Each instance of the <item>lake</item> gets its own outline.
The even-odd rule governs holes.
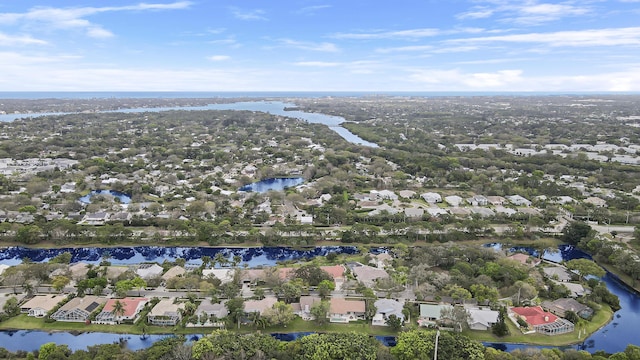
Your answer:
[[[293,178],[269,178],[240,187],[239,191],[264,193],[273,190],[276,191],[281,191],[287,188],[294,187],[303,183],[305,178],[295,177]]]
[[[178,107],[135,108],[114,110],[104,112],[138,113],[180,110],[194,111],[215,110],[255,111],[294,118],[312,123],[322,124],[327,126],[349,142],[369,147],[378,147],[376,143],[369,142],[352,133],[340,125],[347,120],[341,117],[328,115],[317,113],[309,113],[301,111],[285,111],[285,108],[297,107],[295,104],[276,101],[250,101],[221,104],[212,104],[204,106]],[[51,115],[62,115],[65,113],[58,113],[54,114],[4,114],[0,115],[0,121],[12,121],[20,118],[24,118]]]

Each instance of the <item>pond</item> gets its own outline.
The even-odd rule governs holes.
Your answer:
[[[87,204],[91,203],[91,198],[98,195],[109,197],[116,199],[121,203],[125,204],[129,204],[131,201],[131,197],[124,193],[118,191],[112,190],[93,190],[88,194],[79,198],[80,202]]]
[[[281,191],[287,188],[294,187],[303,183],[305,178],[297,177],[291,178],[269,178],[240,187],[239,191],[264,193],[272,190],[276,191]]]

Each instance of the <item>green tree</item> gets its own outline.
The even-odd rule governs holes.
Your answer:
[[[314,318],[314,322],[319,325],[325,325],[328,321],[327,315],[330,309],[330,302],[322,300],[324,301],[317,302],[312,305],[310,309],[310,313]]]
[[[112,312],[116,318],[121,317],[125,314],[126,310],[125,306],[120,300],[116,300],[113,306]]]
[[[394,314],[390,314],[386,321],[387,324],[392,330],[397,331],[401,329],[402,327],[402,318],[399,317]]]
[[[285,326],[291,322],[295,317],[292,305],[279,301],[270,309],[267,309],[263,315],[271,325]]]
[[[506,325],[507,312],[506,307],[502,306],[501,306],[499,310],[498,320],[497,321],[492,327],[492,332],[497,336],[501,337],[505,336],[509,334],[509,330],[507,324]]]
[[[226,301],[225,305],[228,311],[228,316],[229,320],[233,323],[237,323],[239,328],[240,321],[244,314],[244,299],[241,297],[236,297]]]
[[[331,292],[335,290],[335,282],[331,280],[323,280],[318,284],[317,289],[319,296],[323,299],[324,299],[331,294]]]
[[[300,339],[292,348],[295,352],[294,359],[329,360],[375,360],[377,356],[377,350],[380,345],[376,340],[366,334],[351,332],[347,333],[311,334]]]
[[[71,350],[69,349],[67,345],[58,345],[52,342],[44,344],[40,346],[39,351],[38,360],[59,359],[66,359],[71,354]]]
[[[6,300],[6,301],[4,305],[3,306],[3,312],[9,316],[15,316],[19,314],[20,312],[20,307],[18,306],[18,302],[17,297],[13,296]]]
[[[52,282],[52,286],[56,291],[61,292],[64,288],[65,286],[69,284],[71,280],[67,277],[62,275],[55,277]]]
[[[570,270],[574,270],[578,272],[582,280],[584,277],[589,276],[603,277],[606,273],[604,269],[591,260],[587,259],[574,259],[566,262],[566,267]]]
[[[574,221],[566,225],[563,230],[563,234],[561,238],[564,242],[575,245],[584,238],[588,236],[592,229],[589,225],[583,222],[578,221]]]
[[[318,286],[323,280],[327,280],[333,282],[333,279],[330,274],[323,270],[319,267],[315,265],[306,265],[293,270],[293,277],[301,279],[310,286]]]
[[[138,296],[140,296],[140,294],[141,290],[145,288],[146,286],[147,285],[145,280],[140,277],[135,277],[134,279],[130,280],[130,284],[132,288],[133,289],[137,289],[138,291]]]

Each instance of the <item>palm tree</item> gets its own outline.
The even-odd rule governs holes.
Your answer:
[[[116,300],[113,306],[113,310],[112,311],[114,315],[114,319],[116,317],[122,317],[125,313],[125,306],[120,300]]]

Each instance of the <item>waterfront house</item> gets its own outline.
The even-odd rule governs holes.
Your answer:
[[[177,277],[180,277],[185,275],[186,271],[183,267],[179,266],[174,266],[169,269],[161,276],[162,278],[165,282],[170,279]]]
[[[209,299],[204,299],[200,304],[196,310],[196,315],[205,315],[209,317],[209,319],[221,319],[225,318],[228,314],[228,310],[225,305],[225,301],[218,303],[214,303]]]
[[[141,311],[149,300],[146,298],[124,298],[122,299],[109,299],[106,303],[102,311],[96,316],[95,323],[113,325],[124,322],[131,323],[135,322]],[[117,301],[121,304],[123,309],[122,313],[116,313],[115,310]]]
[[[329,319],[331,323],[348,323],[351,321],[360,320],[364,320],[365,316],[365,301],[361,300],[347,300],[343,298],[331,298],[330,302]]]
[[[235,269],[204,269],[202,272],[202,277],[205,278],[209,277],[214,277],[220,280],[222,284],[227,283],[233,281]]]
[[[262,316],[266,310],[272,308],[277,302],[277,297],[268,296],[261,300],[251,300],[245,301],[244,306],[244,313],[258,312]]]
[[[373,304],[376,308],[376,313],[372,320],[372,325],[383,326],[388,326],[387,321],[391,315],[395,315],[398,318],[404,323],[404,315],[402,311],[404,307],[404,302],[391,299],[379,299]]]
[[[566,268],[558,266],[552,266],[550,267],[544,267],[543,270],[545,276],[551,279],[562,282],[569,282],[572,278],[571,274]]]
[[[562,298],[551,301],[544,301],[541,305],[543,309],[561,317],[566,317],[568,311],[573,312],[579,316],[586,319],[593,315],[593,309],[571,298]]]
[[[420,304],[419,309],[420,309],[420,313],[418,321],[419,326],[433,326],[437,325],[442,318],[441,314],[443,310],[450,310],[454,307],[449,304]]]
[[[144,279],[154,278],[155,277],[159,276],[163,273],[164,269],[162,267],[155,263],[152,264],[148,263],[143,263],[145,264],[140,264],[136,270],[136,274],[140,277]]]
[[[106,303],[107,299],[106,298],[90,295],[74,298],[59,308],[55,313],[51,315],[51,318],[57,321],[76,322],[86,322],[93,311],[94,311],[102,304]]]
[[[316,318],[311,314],[311,309],[314,304],[321,302],[321,298],[317,296],[300,296],[300,302],[298,303],[299,307],[298,311],[295,313],[300,316],[302,319],[308,321]],[[291,304],[294,305],[296,304]]]
[[[174,326],[180,321],[181,317],[181,311],[184,307],[184,303],[176,303],[174,299],[162,299],[157,303],[147,315],[147,319],[148,323],[152,325],[165,326]]]
[[[574,325],[570,322],[559,317],[549,312],[544,311],[539,305],[535,307],[513,307],[508,309],[509,317],[517,326],[522,328],[517,320],[522,319],[527,324],[527,328],[523,329],[523,333],[530,333],[535,332],[547,335],[557,335],[574,331]]]
[[[363,283],[366,286],[371,288],[375,286],[377,280],[389,278],[389,274],[385,270],[358,263],[357,263],[351,267],[352,272],[355,276],[358,281]]]
[[[494,310],[475,307],[466,307],[469,314],[469,317],[467,321],[470,329],[473,330],[480,330],[485,331],[490,330],[493,325],[498,321],[499,312]]]
[[[52,310],[62,301],[66,299],[66,296],[49,294],[47,295],[36,295],[31,299],[21,306],[21,312],[26,313],[30,316],[35,317],[44,317],[48,312]]]

